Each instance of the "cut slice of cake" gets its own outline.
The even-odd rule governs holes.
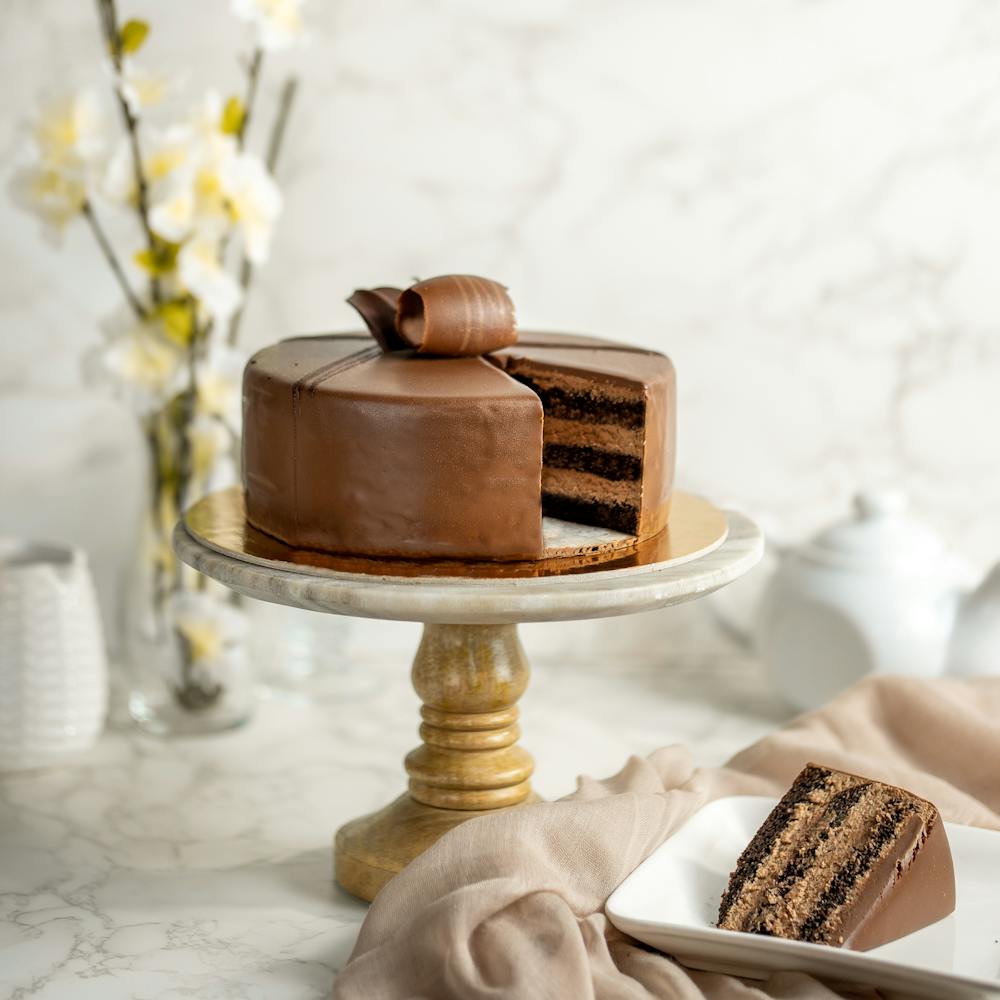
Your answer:
[[[898,787],[815,764],[808,764],[762,825],[740,857],[722,897],[718,919],[719,928],[863,950],[876,947],[944,918],[954,910],[955,900],[954,870],[943,821],[934,805]]]
[[[539,395],[544,411],[541,485],[544,514],[565,520],[594,525],[641,537],[653,536],[667,525],[672,487],[675,440],[675,375],[670,359],[655,352],[594,338],[525,333],[517,345],[498,352],[497,361],[510,376]]]

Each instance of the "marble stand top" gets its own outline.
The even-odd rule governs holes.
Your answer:
[[[763,554],[763,535],[748,517],[734,511],[722,512],[700,498],[681,493],[669,530],[680,535],[694,523],[701,540],[679,555],[669,552],[667,558],[608,568],[599,563],[578,572],[534,577],[399,575],[400,563],[386,562],[386,573],[350,572],[315,564],[297,565],[287,560],[311,555],[290,550],[268,557],[247,550],[242,505],[224,513],[236,522],[218,529],[201,517],[206,501],[195,506],[178,525],[172,542],[179,557],[199,571],[243,595],[261,600],[340,615],[452,624],[493,624],[585,619],[643,612],[703,596],[735,580],[755,565]],[[229,491],[207,498],[207,502],[235,500]],[[402,567],[412,574],[414,562]],[[707,530],[697,528],[707,519]]]

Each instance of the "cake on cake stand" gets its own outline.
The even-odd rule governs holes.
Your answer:
[[[470,818],[536,800],[531,790],[532,758],[518,743],[517,702],[528,682],[528,665],[517,634],[517,623],[593,618],[642,612],[701,597],[735,580],[758,562],[764,547],[759,529],[743,514],[722,511],[697,496],[676,493],[668,529],[647,543],[602,529],[545,519],[547,559],[528,563],[481,563],[362,559],[296,550],[256,530],[246,520],[241,490],[234,488],[208,496],[191,507],[175,530],[174,545],[179,558],[197,570],[248,597],[321,612],[369,618],[423,622],[424,632],[412,668],[412,682],[422,702],[419,746],[405,757],[410,789],[380,811],[345,824],[335,837],[335,878],[344,889],[367,900],[408,863],[452,827]]]

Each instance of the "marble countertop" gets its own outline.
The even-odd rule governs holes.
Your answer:
[[[74,768],[5,775],[0,785],[0,1000],[39,998],[172,1000],[182,997],[293,1000],[329,996],[335,973],[346,962],[367,907],[332,884],[332,833],[342,822],[385,804],[403,789],[402,755],[416,743],[417,700],[398,655],[353,655],[314,681],[309,698],[271,691],[251,724],[233,734],[165,742],[127,730],[112,731]],[[547,799],[570,793],[579,772],[602,776],[616,771],[630,755],[675,742],[688,743],[700,764],[715,764],[786,719],[790,712],[768,693],[756,661],[712,635],[671,637],[659,632],[660,613],[645,615],[644,652],[588,643],[589,656],[570,655],[574,626],[563,626],[556,642],[526,642],[533,665],[532,683],[522,701],[524,743],[537,761],[535,787]]]

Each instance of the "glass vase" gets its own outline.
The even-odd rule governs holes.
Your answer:
[[[145,731],[161,736],[206,734],[231,729],[247,722],[253,714],[255,699],[246,639],[246,617],[234,594],[177,562],[158,524],[148,519],[136,550],[133,568],[125,590],[124,625],[121,647],[128,670],[127,714]]]

